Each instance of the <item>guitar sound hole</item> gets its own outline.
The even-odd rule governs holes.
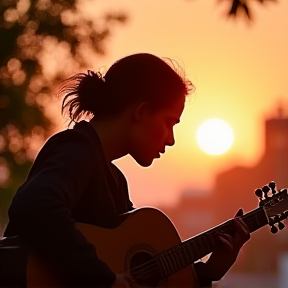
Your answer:
[[[130,263],[130,267],[129,267],[131,275],[136,282],[136,283],[142,287],[157,287],[160,281],[159,272],[159,271],[156,260],[155,260],[154,256],[151,255],[145,252],[139,252],[135,254],[131,257]]]

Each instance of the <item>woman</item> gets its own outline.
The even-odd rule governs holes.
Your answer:
[[[66,81],[61,89],[60,93],[64,93],[62,112],[67,112],[71,120],[76,123],[73,128],[56,134],[47,141],[37,157],[27,179],[18,190],[9,209],[10,220],[4,236],[20,235],[21,241],[34,249],[49,263],[53,264],[53,269],[60,275],[67,286],[92,287],[134,287],[135,285],[123,274],[116,275],[97,255],[97,248],[90,244],[75,226],[75,222],[82,222],[99,226],[108,227],[117,215],[134,209],[129,197],[126,180],[123,173],[111,162],[128,154],[132,156],[138,164],[145,167],[150,166],[155,158],[159,158],[161,153],[165,153],[165,147],[174,145],[173,126],[179,122],[184,108],[185,99],[193,85],[176,71],[174,66],[169,65],[167,61],[147,53],[139,53],[121,59],[112,65],[104,76],[99,73],[90,72],[76,75]],[[235,217],[235,232],[233,236],[225,234],[219,235],[219,244],[206,263],[199,262],[194,266],[201,287],[210,287],[212,282],[220,279],[234,263],[241,247],[249,238],[248,228],[241,219]],[[93,116],[89,122],[78,120],[83,116]]]

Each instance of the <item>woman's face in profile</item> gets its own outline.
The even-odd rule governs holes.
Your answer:
[[[175,124],[179,123],[181,115],[184,109],[185,101],[185,95],[181,96],[177,95],[172,103],[160,110],[153,112],[146,111],[145,114],[139,123],[137,128],[138,130],[133,139],[133,145],[131,145],[130,154],[135,160],[138,164],[144,167],[150,166],[155,158],[160,158],[161,154],[165,153],[166,146],[173,146],[175,142],[173,129]]]

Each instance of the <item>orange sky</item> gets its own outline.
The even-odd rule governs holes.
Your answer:
[[[187,103],[180,124],[175,128],[176,142],[174,148],[169,148],[164,156],[148,168],[140,168],[129,156],[115,162],[127,177],[130,189],[131,198],[137,206],[144,205],[170,204],[177,200],[182,189],[190,188],[210,189],[213,185],[214,176],[217,171],[239,164],[250,165],[257,162],[263,150],[263,118],[275,114],[279,99],[288,104],[287,78],[288,74],[288,1],[280,0],[278,4],[268,3],[264,6],[253,4],[255,22],[249,25],[242,18],[235,21],[223,17],[225,7],[217,4],[217,0],[195,0],[191,1],[179,0],[124,0],[94,1],[82,0],[83,10],[92,18],[106,10],[123,11],[127,13],[130,19],[127,24],[116,27],[107,47],[107,57],[99,59],[90,65],[94,70],[103,65],[109,66],[120,57],[136,52],[148,52],[177,59],[184,66],[187,74],[196,87],[193,101]],[[232,127],[235,135],[234,143],[228,154],[217,156],[207,155],[198,148],[195,137],[197,128],[205,119],[216,117],[226,120]]]

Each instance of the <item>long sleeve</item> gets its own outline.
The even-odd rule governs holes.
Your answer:
[[[55,140],[55,145],[51,145],[52,148],[44,150],[35,161],[32,175],[29,176],[27,180],[18,190],[9,209],[9,217],[13,229],[9,230],[9,224],[6,231],[11,234],[15,231],[25,243],[52,264],[54,270],[65,279],[65,283],[70,287],[111,287],[116,277],[106,264],[98,258],[94,246],[86,241],[82,233],[76,229],[74,220],[71,215],[71,211],[81,197],[87,183],[94,177],[92,171],[97,172],[97,159],[91,158],[92,145],[83,139],[72,137],[70,141],[63,141],[59,143]]]

